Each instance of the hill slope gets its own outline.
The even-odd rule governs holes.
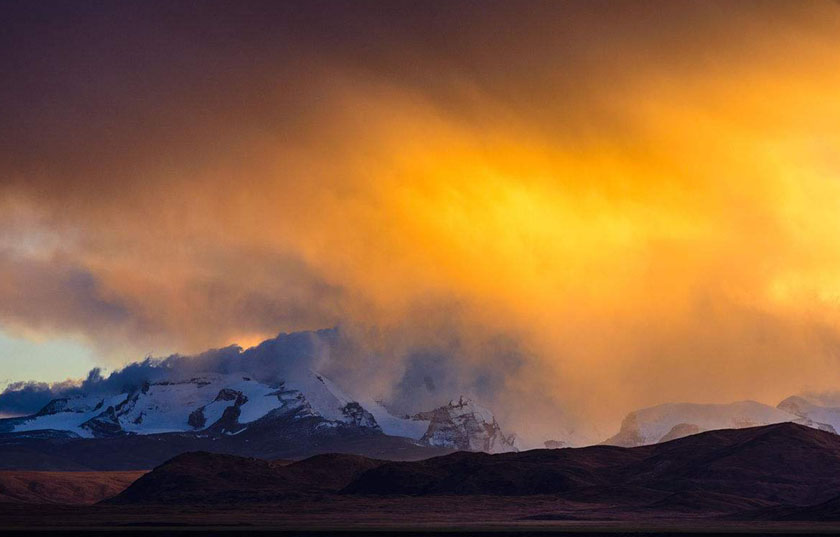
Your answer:
[[[0,471],[0,503],[17,503],[93,504],[113,496],[121,492],[133,482],[144,474],[144,472],[42,472],[20,471]]]
[[[203,452],[195,452],[179,455],[140,478],[119,495],[107,502],[114,504],[147,503],[174,504],[204,504],[277,501],[286,498],[312,494],[335,493],[345,487],[364,472],[380,465],[383,461],[354,455],[334,454],[319,455],[297,462],[273,461]]]
[[[751,428],[711,431],[661,444],[631,448],[600,446],[496,454],[461,452],[414,462],[390,462],[340,455],[327,455],[284,466],[264,461],[236,458],[191,454],[174,459],[146,475],[114,499],[113,503],[211,503],[221,501],[263,501],[318,494],[325,505],[338,498],[381,496],[403,497],[474,496],[523,496],[552,495],[562,501],[605,506],[615,512],[664,512],[700,515],[743,513],[782,507],[798,509],[834,500],[840,490],[840,436],[790,423]]]

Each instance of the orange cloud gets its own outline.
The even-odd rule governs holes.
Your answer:
[[[632,407],[673,400],[718,401],[753,398],[772,403],[795,391],[836,387],[838,341],[840,162],[836,156],[840,141],[840,11],[833,3],[673,3],[604,9],[584,2],[537,4],[531,12],[496,6],[480,13],[456,5],[439,18],[400,7],[387,22],[368,11],[274,15],[295,29],[283,38],[270,32],[236,33],[252,23],[235,19],[233,49],[220,42],[175,58],[143,68],[157,102],[126,88],[125,78],[97,90],[108,97],[89,112],[98,120],[81,124],[70,94],[58,98],[68,108],[29,118],[50,133],[34,142],[21,125],[17,152],[3,153],[2,220],[9,232],[0,245],[0,323],[14,330],[71,332],[100,343],[108,354],[121,347],[193,351],[277,332],[341,324],[360,341],[360,377],[389,391],[406,372],[406,354],[423,346],[457,353],[459,379],[494,369],[505,381],[492,383],[499,413],[532,438],[583,424],[608,430]],[[500,336],[513,344],[518,359],[506,362],[493,349]],[[169,78],[179,65],[186,69],[182,84]],[[161,42],[178,48],[177,34],[165,34]],[[111,124],[107,102],[121,103]],[[100,77],[114,72],[105,64],[95,66]],[[216,28],[218,21],[199,20],[199,28]],[[342,33],[323,30],[341,22]]]

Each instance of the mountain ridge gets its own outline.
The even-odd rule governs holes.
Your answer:
[[[840,436],[789,422],[752,428],[709,431],[659,444],[628,448],[602,445],[583,448],[543,449],[495,454],[462,451],[413,462],[397,462],[330,454],[285,465],[212,455],[220,466],[202,462],[206,454],[187,454],[166,463],[148,473],[108,503],[123,505],[137,505],[167,503],[211,505],[224,499],[218,491],[229,490],[238,503],[282,502],[315,494],[326,509],[343,498],[528,497],[553,497],[565,511],[543,517],[558,516],[591,519],[602,516],[607,505],[611,516],[643,516],[654,512],[669,516],[739,517],[746,519],[807,518],[809,512],[834,510],[840,488]],[[253,486],[243,477],[256,464],[265,472]],[[178,472],[184,463],[203,479],[195,480]],[[175,475],[181,484],[177,490],[159,486],[172,480]],[[320,476],[334,473],[337,467],[344,472],[328,483]]]

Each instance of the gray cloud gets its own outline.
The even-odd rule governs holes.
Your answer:
[[[281,334],[254,347],[244,350],[237,346],[211,350],[192,356],[173,355],[165,358],[147,358],[138,362],[133,362],[103,377],[100,368],[93,368],[84,380],[77,382],[68,381],[54,384],[31,382],[19,382],[10,384],[0,395],[0,414],[29,414],[37,411],[52,399],[62,397],[70,397],[82,394],[112,394],[130,391],[140,388],[144,383],[162,380],[185,380],[197,375],[209,373],[227,374],[241,372],[267,383],[280,381],[297,372],[312,368],[338,338],[337,329],[312,332],[301,332],[289,334]]]

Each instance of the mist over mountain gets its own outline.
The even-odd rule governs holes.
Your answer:
[[[838,435],[840,409],[822,406],[815,400],[807,400],[800,396],[792,396],[782,401],[775,407],[754,401],[741,401],[724,404],[668,403],[633,411],[625,417],[618,433],[605,440],[603,444],[629,447],[656,444],[712,430],[725,429],[740,429],[789,422]]]
[[[337,328],[319,331],[282,334],[255,347],[245,350],[236,345],[212,350],[193,356],[174,355],[160,359],[148,357],[142,361],[131,363],[103,377],[101,368],[93,368],[85,379],[78,383],[70,381],[56,384],[18,382],[10,385],[0,396],[0,412],[26,414],[36,412],[51,400],[56,398],[115,393],[139,388],[145,383],[152,383],[165,378],[188,378],[199,373],[214,373],[223,374],[240,373],[247,374],[260,381],[271,382],[298,371],[304,371],[314,366],[321,357],[329,354],[329,348],[338,338]]]
[[[787,397],[775,407],[750,400],[726,404],[668,403],[629,412],[618,431],[599,431],[593,423],[572,427],[560,408],[554,421],[541,425],[542,436],[521,437],[520,433],[541,417],[539,411],[531,412],[525,400],[509,406],[498,376],[458,368],[459,358],[433,348],[407,353],[400,372],[383,375],[371,374],[371,366],[383,361],[340,328],[329,329],[281,334],[246,350],[236,345],[188,356],[175,354],[164,358],[148,357],[105,375],[96,367],[83,379],[52,384],[19,382],[9,385],[0,395],[0,415],[19,417],[0,421],[0,432],[18,432],[57,429],[72,435],[102,437],[117,434],[149,434],[204,431],[233,432],[298,398],[310,412],[330,422],[366,426],[385,434],[406,437],[429,446],[485,451],[552,446],[584,446],[602,442],[624,446],[647,445],[714,429],[750,427],[790,421],[834,433],[840,425],[840,407],[832,406],[838,400],[829,392]],[[516,352],[501,345],[499,354]]]
[[[358,345],[357,340],[338,327],[320,330],[281,334],[246,350],[236,345],[207,351],[194,356],[174,355],[164,358],[148,357],[105,375],[97,368],[91,370],[86,378],[78,382],[67,381],[55,384],[17,382],[8,386],[0,396],[0,413],[16,416],[34,415],[55,399],[92,398],[96,400],[136,392],[146,385],[169,381],[181,382],[208,375],[227,377],[239,375],[269,386],[292,379],[306,378],[313,370],[332,380],[346,392],[349,399],[362,401],[364,406],[375,406],[397,416],[413,415],[446,406],[462,397],[479,402],[491,408],[501,422],[516,419],[521,423],[528,423],[520,407],[506,407],[501,396],[504,371],[483,370],[479,367],[463,368],[456,350],[446,350],[429,345],[419,351],[408,351],[397,363],[402,367],[389,370],[377,366],[387,360]],[[496,354],[515,353],[500,344]]]
[[[398,413],[377,391],[381,385],[346,384],[346,378],[329,376],[323,372],[340,373],[341,368],[331,367],[331,362],[341,360],[344,342],[339,329],[282,334],[246,350],[235,346],[213,350],[192,357],[175,355],[162,359],[148,358],[105,376],[96,368],[81,382],[49,386],[27,385],[9,387],[0,398],[0,404],[8,401],[24,415],[0,420],[0,454],[6,454],[1,467],[33,469],[81,468],[130,469],[151,467],[182,451],[201,449],[253,456],[276,457],[302,456],[329,451],[357,453],[387,458],[409,458],[433,455],[453,450],[496,452],[517,451],[521,445],[513,432],[502,427],[491,410],[457,392],[439,403],[426,407],[429,397],[418,397],[410,406],[421,410]],[[403,382],[401,407],[408,408],[408,390]],[[94,462],[90,454],[107,451],[110,455]],[[158,448],[148,451],[149,442]],[[21,401],[34,405],[23,408]]]

